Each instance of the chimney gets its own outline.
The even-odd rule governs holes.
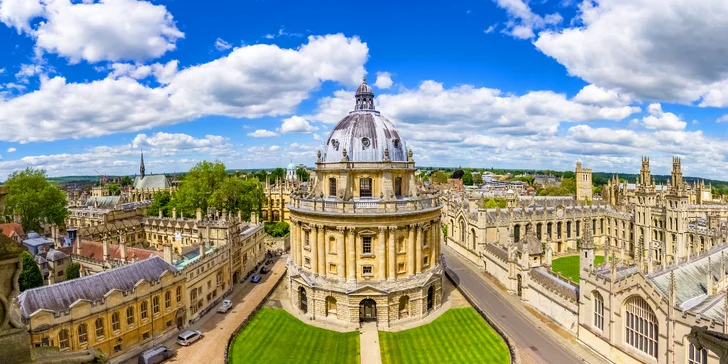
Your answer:
[[[109,246],[108,237],[104,237],[103,240],[102,245],[103,243],[103,261],[107,261],[109,257]]]
[[[242,214],[241,210],[238,210],[237,213],[237,218],[240,223],[242,220]]]
[[[177,219],[177,215],[176,208],[173,208],[172,211],[172,219]]]
[[[225,219],[227,218],[227,212],[226,208],[223,208],[222,211],[222,218]]]
[[[257,212],[252,211],[250,220],[253,225],[257,225],[258,223],[258,219]]]
[[[199,246],[199,250],[200,250],[199,254],[200,258],[201,259],[205,257],[205,253],[207,244],[205,242],[201,242],[201,243]]]
[[[158,210],[158,214],[159,218],[162,218],[163,216],[163,212],[161,208]]]
[[[196,219],[198,222],[202,220],[202,213],[201,208],[197,208],[196,211]]]
[[[79,256],[83,255],[82,254],[81,240],[80,235],[75,235],[75,231],[74,233],[75,239],[75,254]]]
[[[122,231],[119,231],[118,234],[119,246],[120,252],[120,256],[123,261],[126,261],[127,257],[127,249],[126,244],[125,237]]]
[[[172,245],[168,243],[163,245],[163,257],[166,262],[170,264],[172,264],[173,257],[172,250]]]

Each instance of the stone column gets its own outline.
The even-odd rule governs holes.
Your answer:
[[[320,275],[327,275],[326,258],[327,249],[326,251],[325,231],[325,227],[322,225],[317,225],[318,237],[317,241],[318,243],[318,271]]]
[[[297,229],[298,249],[297,253],[298,257],[298,262],[300,266],[303,266],[305,254],[305,247],[307,235],[309,232],[305,231],[301,222],[300,221],[296,224],[298,225]]]
[[[408,235],[408,239],[407,258],[408,259],[407,266],[407,272],[409,276],[415,275],[415,239],[416,225],[409,225]]]
[[[425,233],[423,225],[421,223],[417,225],[417,240],[415,250],[415,273],[418,274],[422,272],[423,253],[424,235]]]
[[[318,275],[318,239],[317,226],[313,225],[310,225],[311,229],[309,233],[311,235],[310,239],[311,257],[311,270],[313,274]]]
[[[388,257],[388,280],[394,280],[396,277],[397,271],[396,273],[397,255],[395,245],[396,226],[389,226]]]
[[[298,265],[297,254],[297,249],[296,251],[297,243],[297,222],[293,220],[291,220],[290,241],[290,247],[291,261],[294,265]]]
[[[337,256],[338,260],[337,269],[337,275],[340,280],[345,280],[346,254],[346,245],[345,241],[346,237],[345,231],[347,230],[343,227],[337,227],[338,234],[337,239]]]
[[[378,276],[378,280],[386,280],[386,246],[385,233],[388,227],[379,227],[379,234],[377,240],[377,254]]]
[[[347,257],[347,262],[346,264],[348,272],[347,277],[348,281],[352,282],[356,282],[356,260],[355,237],[355,233],[353,228],[347,228],[346,233]]]

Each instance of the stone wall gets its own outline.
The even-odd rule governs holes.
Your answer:
[[[264,240],[267,251],[274,251],[279,250],[288,251],[290,248],[290,235],[283,237],[274,237],[266,235]]]
[[[571,333],[576,335],[578,330],[578,323],[579,309],[577,300],[579,288],[550,275],[549,273],[537,268],[532,270],[529,274],[527,303],[560,325]]]

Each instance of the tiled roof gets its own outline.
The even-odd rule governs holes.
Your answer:
[[[132,289],[140,280],[153,281],[158,280],[164,272],[176,273],[179,271],[175,267],[165,262],[162,258],[152,256],[152,258],[106,271],[93,275],[87,276],[64,282],[27,290],[18,296],[18,301],[20,308],[21,314],[25,319],[38,310],[42,309],[54,312],[61,312],[69,310],[71,305],[78,300],[87,300],[93,302],[97,302],[103,299],[107,293],[114,289],[124,291]]]
[[[2,233],[8,237],[12,237],[13,233],[16,233],[22,237],[25,235],[24,231],[21,225],[17,223],[7,223],[3,224],[0,224],[0,229],[2,229]]]
[[[81,256],[98,260],[103,260],[103,243],[94,241],[82,240],[81,243]],[[163,257],[163,253],[159,251],[143,249],[131,247],[127,247],[127,260],[131,261],[136,260],[141,260],[149,258],[151,256]],[[109,244],[108,251],[109,255],[109,259],[121,259],[121,250],[119,245],[115,244]],[[76,243],[74,243],[73,250],[73,254],[77,254],[76,247]]]
[[[139,176],[136,177],[133,184],[134,189],[166,189],[171,187],[169,181],[165,175],[148,175],[143,178]]]
[[[676,292],[677,295],[676,300],[678,305],[682,305],[685,302],[693,298],[706,294],[706,288],[708,272],[708,258],[711,258],[711,263],[710,270],[715,282],[721,277],[720,268],[721,251],[728,253],[728,246],[722,246],[713,249],[708,253],[688,262],[680,264],[651,275],[648,275],[648,279],[654,283],[666,297],[669,295],[670,272],[674,272],[675,276]]]

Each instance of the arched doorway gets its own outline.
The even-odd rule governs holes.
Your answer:
[[[176,326],[180,331],[183,327],[184,329],[184,324],[186,317],[186,312],[184,308],[179,308],[181,309],[178,309],[175,315],[176,317]]]
[[[361,301],[359,306],[360,310],[360,321],[376,321],[377,318],[376,303],[373,299],[368,298]]]
[[[233,277],[233,283],[235,284],[239,283],[239,272],[235,271],[237,272],[234,272]]]
[[[519,273],[517,276],[517,293],[518,297],[522,297],[522,277]]]
[[[300,309],[304,314],[307,313],[307,295],[306,291],[304,287],[300,287],[299,292],[300,305]]]
[[[429,311],[433,309],[434,303],[434,290],[432,286],[431,285],[428,289],[427,296],[427,310]]]

